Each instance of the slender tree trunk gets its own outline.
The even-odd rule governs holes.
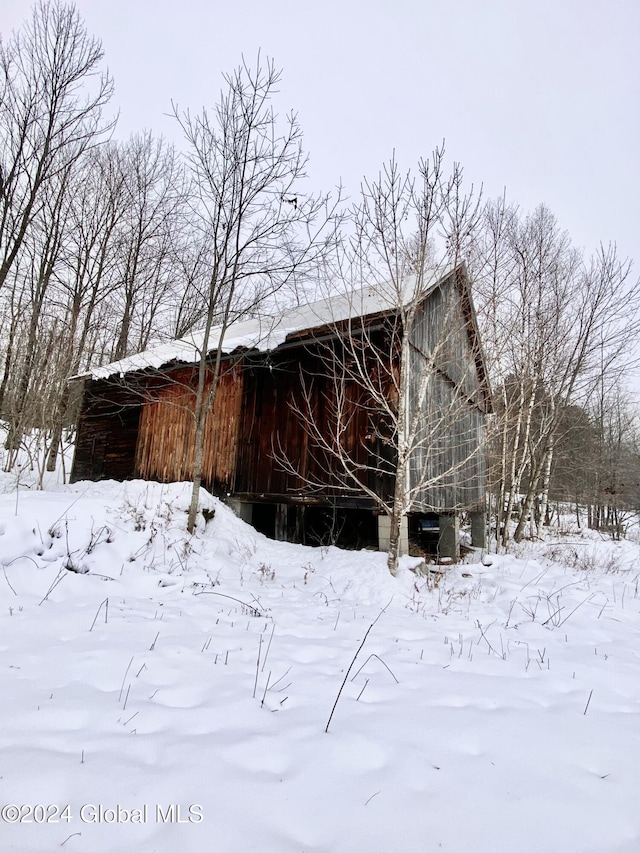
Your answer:
[[[398,392],[396,429],[397,433],[397,454],[393,502],[390,515],[390,538],[387,561],[388,568],[392,576],[396,576],[401,542],[401,531],[402,521],[406,513],[407,493],[407,468],[409,456],[410,436],[408,435],[407,410],[410,355],[410,343],[407,329],[403,328],[398,369]],[[413,313],[409,312],[404,321],[409,329],[413,322]],[[412,423],[411,430],[416,427]]]
[[[196,423],[194,440],[195,442],[193,475],[192,473],[192,486],[190,506],[188,512],[187,529],[190,534],[193,534],[196,524],[199,502],[199,496],[202,480],[203,447],[204,441],[204,423]]]
[[[0,384],[0,416],[2,416],[4,407],[4,401],[13,365],[14,355],[14,343],[18,322],[18,314],[12,316],[7,343],[5,354],[5,360],[3,374]]]
[[[193,468],[191,477],[192,485],[191,498],[187,523],[187,529],[190,534],[194,532],[197,518],[199,495],[202,479],[204,439],[204,428],[206,416],[205,405],[206,354],[203,350],[201,355],[198,373],[198,383],[195,407],[194,452]]]
[[[541,523],[548,525],[547,514],[552,461],[553,459],[553,443],[551,442],[548,447],[546,453],[542,476],[542,489],[541,491],[542,497],[540,509]]]
[[[506,527],[508,520],[505,516],[506,490],[507,466],[507,443],[509,439],[506,394],[504,396],[505,409],[503,415],[503,421],[501,433],[501,448],[500,465],[499,486],[497,498],[496,515],[496,545],[504,544],[502,529]]]
[[[514,541],[519,542],[523,539],[527,520],[532,515],[535,497],[539,490],[541,478],[545,467],[547,463],[547,457],[551,450],[551,445],[548,444],[545,449],[538,462],[532,469],[529,485],[519,520],[514,535]]]
[[[38,309],[34,308],[34,312],[31,319],[26,347],[25,362],[16,388],[14,401],[5,446],[9,450],[18,450],[23,436],[25,413],[28,400],[28,393],[35,357],[37,342],[37,331],[41,305]]]
[[[49,448],[47,453],[46,466],[47,471],[52,472],[56,469],[58,454],[62,439],[62,435],[64,424],[64,419],[68,408],[70,397],[70,388],[68,382],[65,383],[57,405]]]
[[[192,491],[187,523],[187,529],[190,534],[194,532],[197,518],[199,495],[202,481],[204,450],[205,428],[207,416],[215,401],[220,373],[222,353],[222,344],[228,320],[231,303],[229,302],[218,345],[215,364],[208,392],[206,390],[207,358],[208,343],[213,323],[213,311],[209,311],[203,337],[203,341],[198,370],[198,382],[195,405],[194,458],[192,477]],[[211,282],[211,287],[215,287],[216,279],[215,270]]]

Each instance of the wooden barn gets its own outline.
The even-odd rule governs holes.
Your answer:
[[[398,429],[414,425],[406,475],[411,510],[403,523],[403,550],[428,546],[427,539],[435,534],[441,554],[456,555],[458,512],[470,513],[474,544],[484,545],[485,490],[484,425],[491,402],[466,269],[460,266],[434,278],[415,301],[411,329],[404,329],[397,299],[369,288],[288,311],[284,316],[246,320],[227,327],[223,340],[215,331],[207,342],[212,362],[219,347],[222,353],[221,372],[205,430],[203,485],[229,503],[241,517],[272,538],[315,544],[332,541],[346,546],[387,548],[388,520],[381,507],[393,498],[397,467]],[[73,480],[145,478],[165,482],[190,479],[193,464],[195,391],[201,341],[197,334],[72,378],[85,381],[72,476]],[[403,339],[409,354],[405,418],[397,419],[399,362]]]

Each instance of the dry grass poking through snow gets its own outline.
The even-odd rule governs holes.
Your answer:
[[[28,810],[0,821],[0,850],[15,851],[150,851],[298,853],[540,852],[635,853],[640,849],[640,726],[640,609],[638,544],[583,537],[529,545],[516,554],[453,567],[437,582],[414,572],[416,560],[404,559],[397,580],[388,575],[383,554],[306,548],[266,540],[205,494],[197,534],[191,539],[184,532],[189,486],[133,482],[77,485],[0,495],[0,689],[4,704],[0,743],[0,799],[4,804],[57,806],[54,822]]]

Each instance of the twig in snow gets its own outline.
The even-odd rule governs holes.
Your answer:
[[[48,532],[51,536],[51,531],[56,527],[58,523],[69,511],[79,500],[85,496],[90,487],[88,485],[87,488],[83,491],[76,497],[56,520],[52,523],[48,529]]]
[[[540,574],[532,578],[526,583],[524,585],[520,590],[521,593],[524,589],[532,583],[536,583],[540,581],[549,570],[549,567],[546,567]]]
[[[5,565],[3,563],[3,566],[2,566],[5,579],[9,587],[16,596],[18,594],[11,584],[8,578]]]
[[[256,671],[254,684],[253,697],[251,698],[255,698],[256,694],[259,671],[260,660],[262,641],[262,634],[259,637],[259,645],[256,666]]]
[[[369,679],[366,679],[364,685],[361,690],[357,697],[356,701],[359,701],[365,689],[369,682]]]
[[[121,700],[127,675],[131,666],[133,662],[134,657],[132,656],[126,669],[123,678],[118,699],[119,703]]]
[[[60,570],[43,598],[39,603],[38,607],[47,599],[49,595],[67,574],[66,570]]]
[[[558,627],[563,623],[559,619],[560,612],[565,609],[564,606],[558,606],[558,608],[550,614],[549,618],[542,623],[543,626],[545,626],[552,621],[554,626]]]
[[[258,607],[231,596],[205,589],[194,592],[194,595],[201,595],[203,594],[220,596],[235,601],[243,607],[246,608],[250,615],[258,617],[266,615],[260,605]],[[254,596],[254,600],[258,600]]]
[[[100,603],[100,604],[96,612],[94,619],[90,628],[88,632],[91,632],[96,623],[98,616],[103,605],[105,605],[105,625],[108,621],[108,597]]]
[[[391,675],[397,683],[399,683],[398,679],[381,657],[373,652],[361,666],[351,679],[353,682],[357,676],[367,664],[371,658],[375,658],[379,660]]]
[[[485,632],[479,620],[477,620],[476,623],[481,635],[481,639],[483,639],[487,644],[489,651],[489,653],[493,653],[504,660],[504,654],[501,654],[495,649],[486,636]],[[487,631],[495,623],[495,619],[488,627],[487,625]]]
[[[271,685],[270,689],[273,690],[279,682],[280,683],[286,677],[291,670],[290,666],[285,672],[277,681],[272,684]],[[282,692],[283,691],[289,687],[291,683],[290,683],[285,686],[286,687],[281,688],[278,692]]]
[[[374,621],[370,625],[365,634],[356,652],[351,661],[337,695],[325,728],[325,733],[327,733],[334,713],[340,697],[349,676],[350,672],[372,629],[391,603],[392,598],[387,605],[382,609]]]
[[[593,688],[590,692],[586,705],[584,710],[583,715],[586,715],[592,696],[593,692]]]
[[[269,688],[269,684],[271,676],[271,670],[268,675],[267,681],[265,687],[261,703],[261,707],[263,707],[265,702],[266,694]]]
[[[591,600],[594,596],[593,592],[591,595],[590,595],[576,606],[559,624],[558,627],[561,627],[583,604]]]
[[[263,673],[269,653],[272,640],[274,635],[275,627],[275,623],[272,624],[272,630],[267,647],[261,670]]]
[[[15,562],[20,559],[25,559],[29,560],[33,563],[36,568],[39,568],[38,563],[31,557],[27,555],[19,555],[13,559],[3,564],[3,569],[11,565]]]

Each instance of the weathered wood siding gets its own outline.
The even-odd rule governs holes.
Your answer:
[[[418,432],[410,459],[409,484],[415,496],[413,510],[425,512],[475,508],[484,505],[486,485],[484,450],[484,425],[488,402],[485,389],[478,374],[479,353],[475,352],[468,310],[463,310],[467,295],[453,274],[435,290],[419,311],[411,334],[412,350],[409,384],[409,406],[411,414],[418,408],[421,414]]]
[[[329,439],[335,427],[336,387],[332,377],[326,374],[325,354],[321,354],[318,346],[311,344],[263,358],[256,358],[245,364],[243,385],[242,422],[239,438],[234,493],[247,499],[273,497],[284,502],[310,503],[328,501],[347,506],[369,504],[363,493],[354,487],[353,480],[344,476],[336,457],[319,446],[307,428],[308,413]],[[362,391],[355,382],[344,387],[346,409],[350,412],[340,440],[351,459],[355,460],[372,487],[378,485],[370,469],[375,430],[371,428],[371,412],[362,400]]]
[[[163,482],[189,480],[193,473],[195,425],[194,418],[197,368],[188,367],[173,370],[163,377],[157,377],[149,382],[147,390],[148,399],[142,407],[136,456],[136,472],[138,476]],[[224,362],[212,408],[206,418],[203,454],[203,485],[218,494],[225,494],[233,489],[242,396],[242,377],[241,362]],[[211,371],[204,391],[211,387]]]
[[[410,487],[414,495],[413,511],[426,512],[478,508],[484,504],[486,491],[485,462],[483,446],[484,428],[484,414],[466,401],[461,401],[453,386],[443,376],[434,376],[430,386],[429,402],[420,435],[420,441],[410,456],[409,477]]]
[[[282,496],[299,492],[303,487],[303,479],[308,471],[307,438],[303,425],[292,409],[299,397],[296,392],[299,386],[299,370],[295,358],[281,356],[273,359],[255,358],[245,364],[242,407],[243,415],[239,438],[234,492],[249,497]],[[286,460],[299,472],[299,477],[287,471]]]
[[[233,495],[245,500],[371,508],[374,502],[342,468],[336,456],[321,447],[309,430],[309,419],[320,426],[327,441],[339,440],[361,482],[387,501],[393,492],[396,452],[393,420],[379,409],[356,380],[341,382],[340,366],[349,354],[339,341],[340,326],[302,331],[271,353],[247,353],[225,359],[214,403],[205,425],[203,484],[216,494]],[[485,499],[484,420],[490,404],[467,286],[456,272],[435,289],[418,309],[411,333],[411,362],[408,379],[408,415],[418,414],[418,428],[409,464],[409,485],[414,495],[413,512],[480,508]],[[163,371],[127,375],[123,380],[89,382],[80,418],[73,479],[138,476],[162,481],[187,480],[193,475],[196,366],[168,367]],[[397,379],[398,319],[382,313],[348,323],[361,337],[367,372],[384,386],[391,406],[396,405],[394,383]]]
[[[140,396],[129,380],[125,383],[100,381],[85,383],[83,403],[77,429],[77,439],[70,481],[112,479],[123,480],[135,476],[135,452],[138,434],[140,410]]]

